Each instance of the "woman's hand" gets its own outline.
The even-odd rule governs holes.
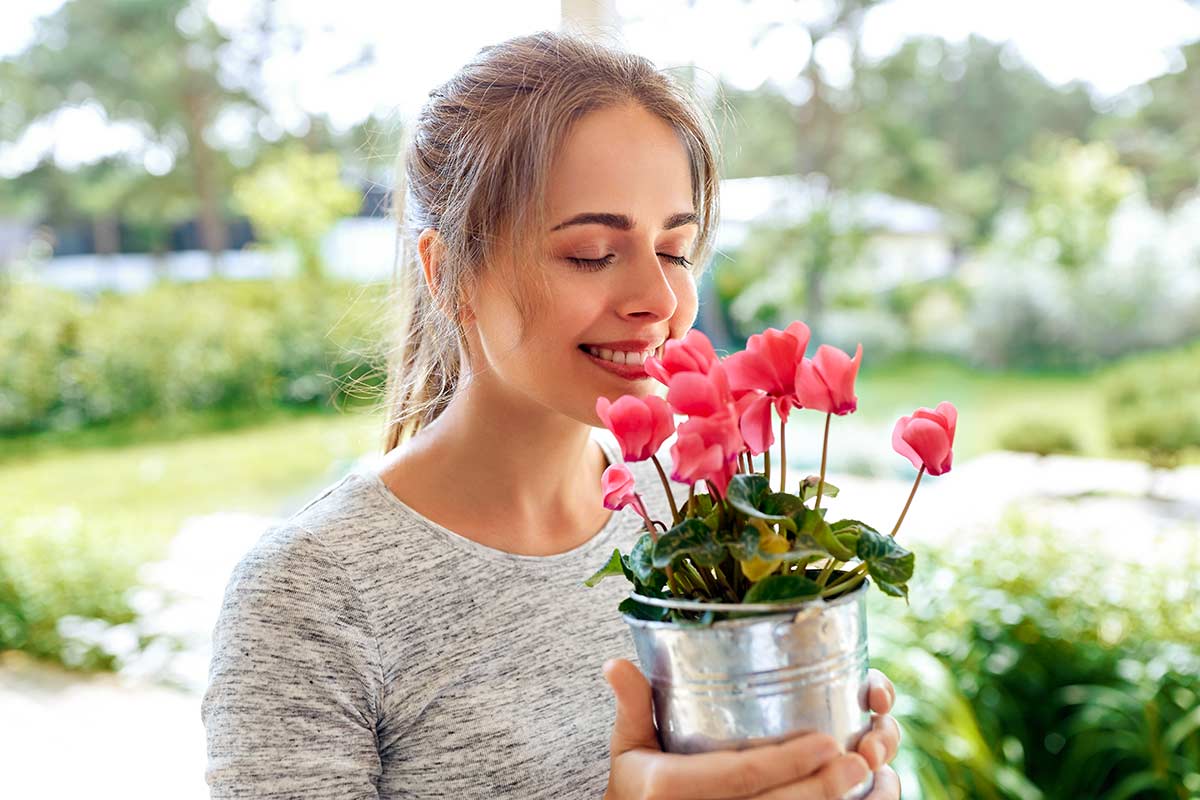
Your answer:
[[[867,800],[898,800],[899,784],[894,772],[884,765],[894,757],[899,740],[899,728],[887,715],[894,699],[894,687],[879,671],[871,670],[867,702],[875,713],[872,730],[862,738],[856,753],[843,753],[834,738],[823,734],[807,734],[780,743],[743,750],[693,754],[670,754],[661,752],[654,725],[651,687],[637,667],[629,660],[615,659],[605,663],[605,675],[616,697],[617,711],[611,742],[610,778],[604,800],[750,800],[836,800],[876,771],[876,786]]]

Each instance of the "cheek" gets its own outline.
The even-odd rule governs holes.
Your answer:
[[[672,280],[671,284],[676,296],[677,306],[670,325],[672,338],[680,337],[692,327],[697,316],[698,308],[698,290],[694,275],[689,270],[679,270],[679,277]]]

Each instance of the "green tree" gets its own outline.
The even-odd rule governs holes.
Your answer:
[[[1102,142],[1083,144],[1074,140],[1053,139],[1041,144],[1035,157],[1016,166],[1013,174],[1028,190],[1027,214],[1033,242],[1052,241],[1057,249],[1056,261],[1063,267],[1077,273],[1099,257],[1107,244],[1109,223],[1119,203],[1135,189],[1135,179],[1132,171],[1120,164],[1116,153],[1110,145]]]
[[[11,140],[31,125],[67,107],[86,102],[96,103],[110,122],[127,122],[138,127],[149,142],[167,148],[174,156],[173,170],[186,179],[199,216],[202,240],[215,261],[228,242],[222,202],[232,171],[224,155],[211,144],[211,126],[220,111],[234,107],[261,111],[259,102],[247,92],[218,79],[218,64],[230,42],[193,3],[183,0],[69,0],[55,12],[38,20],[33,41],[26,49],[0,65],[6,88],[19,99],[0,133]],[[139,202],[164,190],[167,196],[138,204],[144,216],[159,208],[177,214],[180,197],[173,182],[135,179]],[[114,200],[128,195],[131,178],[127,171],[108,169],[102,188],[81,190],[83,210],[93,211],[106,192]]]
[[[1145,174],[1148,199],[1159,208],[1169,209],[1200,187],[1200,40],[1180,49],[1181,68],[1151,80],[1140,90],[1149,98],[1132,113],[1109,116],[1097,122],[1096,135],[1110,141],[1121,155],[1122,162]]]
[[[339,160],[334,153],[309,153],[301,144],[293,142],[248,173],[238,177],[233,185],[234,201],[246,213],[259,236],[266,240],[290,244],[298,250],[304,275],[317,280],[323,275],[319,249],[320,239],[339,218],[355,213],[360,203],[360,193],[343,183],[339,173]]]
[[[881,62],[860,66],[855,78],[861,105],[847,142],[855,168],[855,184],[934,206],[947,216],[950,234],[960,246],[973,246],[985,241],[1000,210],[1023,193],[1022,183],[1011,174],[1012,164],[1028,157],[1039,137],[1049,134],[1084,140],[1097,115],[1087,91],[1077,83],[1063,88],[1053,87],[1034,69],[1020,60],[1010,47],[972,35],[959,45],[929,36],[910,40]]]

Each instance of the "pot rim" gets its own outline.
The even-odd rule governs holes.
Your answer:
[[[831,601],[819,598],[780,603],[753,603],[749,604],[717,603],[687,600],[651,598],[640,595],[633,591],[629,592],[629,598],[644,604],[670,609],[727,612],[756,613],[756,616],[717,621],[708,626],[744,624],[774,617],[797,616],[807,611],[814,612],[821,611],[860,600],[870,583],[869,577],[855,589]],[[691,627],[671,621],[642,620],[623,613],[622,616],[628,624],[646,628],[665,627],[678,628]]]

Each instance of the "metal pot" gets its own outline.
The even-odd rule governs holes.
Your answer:
[[[778,742],[806,732],[830,733],[850,751],[870,726],[866,681],[868,668],[865,598],[868,582],[863,582],[857,589],[833,601],[812,600],[801,603],[740,605],[633,597],[640,602],[671,608],[761,614],[714,622],[706,626],[647,621],[623,615],[631,631],[640,666],[651,685],[660,744],[665,752],[692,753],[745,748]],[[857,800],[871,791],[870,779],[847,795],[845,800]]]

